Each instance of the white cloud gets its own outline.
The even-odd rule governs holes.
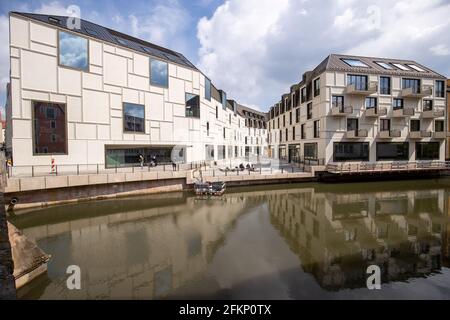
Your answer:
[[[279,1],[241,0],[229,0],[217,8],[212,16],[202,18],[198,24],[198,38],[200,42],[199,57],[199,66],[212,80],[217,86],[227,91],[228,96],[238,101],[260,106],[264,110],[277,101],[281,95],[289,90],[290,85],[300,80],[303,73],[316,66],[330,53],[343,53],[398,58],[405,58],[415,60],[443,74],[450,75],[450,66],[444,57],[449,54],[450,40],[448,36],[450,29],[450,4],[448,0],[414,0],[394,2],[390,0],[342,0],[329,2],[288,0]]]
[[[441,56],[446,56],[450,55],[450,51],[449,47],[443,44],[439,44],[439,45],[434,46],[430,48],[430,50],[434,55]]]

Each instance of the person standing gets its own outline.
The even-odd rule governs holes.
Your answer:
[[[140,153],[139,158],[141,169],[143,169],[144,162],[144,158],[142,154],[141,155]]]

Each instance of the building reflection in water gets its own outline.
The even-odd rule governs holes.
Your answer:
[[[445,188],[438,189],[424,188],[404,191],[394,186],[390,191],[378,183],[368,190],[350,187],[311,184],[304,186],[285,189],[273,188],[256,188],[231,191],[219,200],[201,200],[183,193],[82,204],[44,209],[14,218],[13,222],[52,256],[47,276],[18,292],[22,298],[97,299],[105,298],[150,299],[170,297],[184,287],[189,296],[193,287],[209,287],[209,292],[215,292],[205,278],[213,264],[217,267],[218,261],[235,258],[230,253],[249,249],[245,242],[219,252],[219,248],[231,246],[232,230],[245,214],[257,214],[257,219],[250,220],[255,226],[265,217],[265,226],[269,226],[291,257],[277,255],[279,271],[298,258],[300,267],[295,272],[312,274],[321,288],[329,292],[346,288],[362,288],[366,286],[367,266],[375,264],[381,267],[383,283],[421,277],[440,271],[442,266],[449,266],[450,236],[448,208],[449,199]],[[66,267],[72,264],[80,265],[82,272],[82,291],[70,291],[66,289]],[[216,283],[220,283],[220,277],[241,282],[236,270],[224,265],[214,274]],[[258,250],[269,257],[275,249],[262,240]],[[245,239],[256,239],[255,234],[268,229],[256,228]],[[257,259],[249,251],[245,259]]]
[[[353,193],[349,192],[321,192],[319,188],[304,188],[268,196],[272,222],[289,244],[291,249],[299,256],[303,269],[313,275],[321,287],[330,290],[365,287],[367,277],[366,270],[369,265],[379,265],[382,273],[382,283],[406,280],[412,278],[425,276],[440,271],[442,264],[449,266],[449,225],[447,221],[448,207],[445,189],[430,190]]]

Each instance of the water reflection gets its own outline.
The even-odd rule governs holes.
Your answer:
[[[86,298],[92,299],[111,298],[142,299],[175,298],[294,298],[357,298],[375,296],[389,298],[450,297],[450,272],[449,267],[450,239],[447,181],[422,181],[416,185],[410,182],[342,185],[301,185],[283,189],[279,187],[232,190],[219,200],[200,200],[185,193],[106,201],[38,210],[13,218],[13,222],[52,256],[48,274],[18,293],[23,298],[63,299]],[[366,267],[373,264],[381,266],[383,289],[378,294],[366,289]],[[65,286],[66,269],[69,264],[79,265],[82,270],[82,291],[68,291]]]

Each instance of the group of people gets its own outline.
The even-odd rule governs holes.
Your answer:
[[[158,163],[155,155],[154,155],[150,157],[149,167],[156,167]],[[145,159],[143,155],[141,153],[139,156],[139,160],[141,167],[142,169],[145,163]]]

